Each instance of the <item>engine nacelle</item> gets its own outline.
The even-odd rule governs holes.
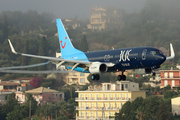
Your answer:
[[[90,73],[93,74],[97,74],[101,73],[106,72],[108,68],[106,64],[98,62],[96,62],[92,63],[92,64],[89,68]]]

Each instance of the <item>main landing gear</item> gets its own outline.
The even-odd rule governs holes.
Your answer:
[[[98,74],[92,74],[91,77],[92,80],[99,80],[100,79],[100,75]]]
[[[126,80],[126,76],[123,74],[124,70],[123,72],[122,70],[122,75],[118,75],[118,80],[121,81],[121,80],[125,81]]]

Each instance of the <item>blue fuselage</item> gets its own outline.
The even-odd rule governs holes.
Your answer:
[[[166,58],[163,53],[159,50],[155,48],[151,47],[137,47],[133,48],[129,48],[112,50],[99,51],[91,52],[87,52],[79,54],[68,56],[67,55],[65,59],[70,59],[86,61],[93,62],[111,63],[116,64],[112,67],[109,67],[107,72],[111,72],[119,70],[121,71],[131,69],[147,68],[151,68],[153,67],[155,68],[160,66],[166,59]],[[74,70],[81,72],[83,71],[83,68],[78,67]],[[66,67],[70,69],[72,68],[70,67]],[[88,70],[87,70],[83,72],[88,72]]]

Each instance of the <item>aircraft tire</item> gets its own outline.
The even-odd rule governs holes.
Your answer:
[[[124,75],[122,75],[122,80],[125,81],[126,80],[126,76]]]
[[[118,81],[121,81],[122,80],[122,76],[120,75],[118,75]]]
[[[156,73],[154,72],[153,71],[152,76],[156,76]]]
[[[97,73],[95,76],[96,81],[97,80],[101,79],[100,78],[100,77]]]

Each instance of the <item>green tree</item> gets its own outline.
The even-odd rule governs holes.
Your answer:
[[[165,91],[164,95],[164,99],[165,97],[166,99],[171,98],[178,95],[178,93],[174,91]]]
[[[138,115],[140,119],[142,116],[138,113],[142,112],[140,108],[144,100],[142,97],[137,97],[131,104],[131,109],[132,107],[131,111],[131,115],[133,120],[135,120],[137,115]]]
[[[131,109],[131,102],[129,101],[127,101],[122,107],[118,116],[119,118],[119,120],[132,120],[133,119],[133,115],[132,117],[130,110],[131,112],[132,107]]]
[[[33,94],[27,93],[26,94],[27,99],[26,102],[26,106],[29,111],[29,105],[31,101],[31,114],[34,115],[36,111],[37,107],[37,102],[32,95]]]
[[[162,101],[160,97],[156,96],[150,96],[144,100],[140,109],[141,109],[142,112],[143,110],[143,119],[150,120],[156,120],[157,119],[157,115],[156,117],[158,110],[159,106],[161,102]]]
[[[87,41],[85,34],[82,39],[80,41],[79,45],[79,49],[84,52],[87,52],[89,49]]]
[[[39,55],[44,56],[48,56],[48,50],[47,52],[48,48],[47,42],[45,37],[42,37],[39,48]],[[47,65],[42,65],[44,66],[39,66],[38,69],[41,70],[46,70],[47,69]],[[42,63],[47,61],[48,60],[40,59],[39,58],[39,62]]]
[[[164,87],[164,91],[171,90],[171,86],[169,85],[168,85]]]
[[[29,114],[28,113],[28,108],[24,105],[16,105],[18,106],[14,106],[14,110],[8,113],[7,112],[7,116],[6,119],[9,120],[19,120],[25,118],[27,118]]]
[[[168,110],[168,106],[165,104],[164,104],[163,100],[159,106],[157,115],[157,119],[160,120],[169,120],[172,113]]]
[[[22,56],[22,63],[21,64],[22,66],[30,64],[29,63],[29,58],[25,56]],[[24,47],[23,53],[28,53],[29,49],[28,51],[28,41],[26,40]]]
[[[6,14],[4,12],[3,17],[3,29],[2,27],[3,33],[3,40],[0,42],[3,43],[8,37],[8,23]]]

